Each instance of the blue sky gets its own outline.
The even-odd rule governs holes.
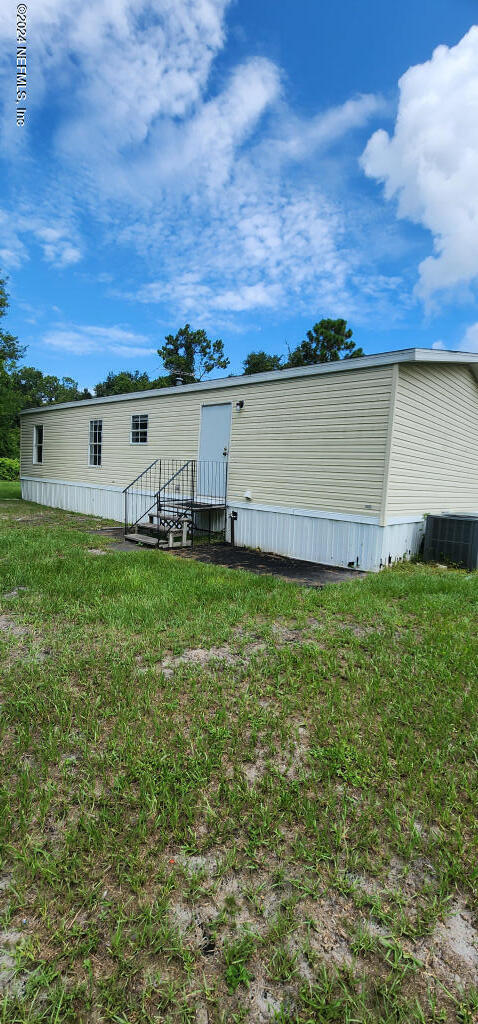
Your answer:
[[[15,125],[15,4],[1,26],[0,271],[9,275],[11,310],[8,325],[28,347],[26,362],[91,387],[111,369],[162,370],[156,351],[166,334],[188,322],[223,340],[234,372],[251,348],[286,353],[320,317],[347,317],[357,342],[369,353],[415,345],[478,350],[478,32],[475,0],[402,0],[401,4],[350,0],[335,5],[316,0],[70,0],[34,0],[27,12],[28,93],[25,128]]]

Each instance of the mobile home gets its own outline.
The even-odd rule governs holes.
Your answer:
[[[134,480],[144,480],[147,467],[171,464],[194,466],[198,491],[207,489],[199,480],[207,464],[220,466],[217,505],[224,501],[228,539],[233,521],[235,543],[324,564],[374,570],[415,553],[420,546],[426,513],[478,513],[478,354],[419,349],[410,349],[301,368],[289,369],[26,410],[21,417],[21,485],[24,499],[124,522],[126,489],[138,493]]]

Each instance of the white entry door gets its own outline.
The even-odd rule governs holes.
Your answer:
[[[201,414],[198,475],[197,490],[198,496],[208,497],[211,503],[216,496],[220,503],[225,497],[227,466],[229,450],[232,408],[231,403],[202,405]]]

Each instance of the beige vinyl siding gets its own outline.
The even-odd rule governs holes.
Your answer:
[[[252,502],[278,506],[377,515],[381,507],[392,374],[391,365],[374,368],[298,378],[285,378],[208,390],[135,398],[117,402],[42,411],[22,416],[22,475],[48,479],[124,487],[158,456],[182,459],[198,456],[201,405],[232,401],[232,418],[228,496],[230,501],[243,501],[245,490],[252,492]],[[88,442],[89,420],[100,417],[103,422],[102,467],[88,466]],[[130,444],[131,414],[149,413],[148,445]],[[43,465],[32,465],[33,423],[45,423]],[[241,397],[245,403],[243,410],[236,412],[235,403]]]
[[[453,365],[410,365],[399,367],[390,459],[386,508],[388,517],[449,511],[461,512],[478,511],[478,384],[468,367]]]

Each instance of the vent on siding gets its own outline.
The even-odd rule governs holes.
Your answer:
[[[472,515],[429,515],[426,519],[426,526],[424,546],[424,561],[434,561],[450,563],[473,570],[478,568],[478,516]]]

